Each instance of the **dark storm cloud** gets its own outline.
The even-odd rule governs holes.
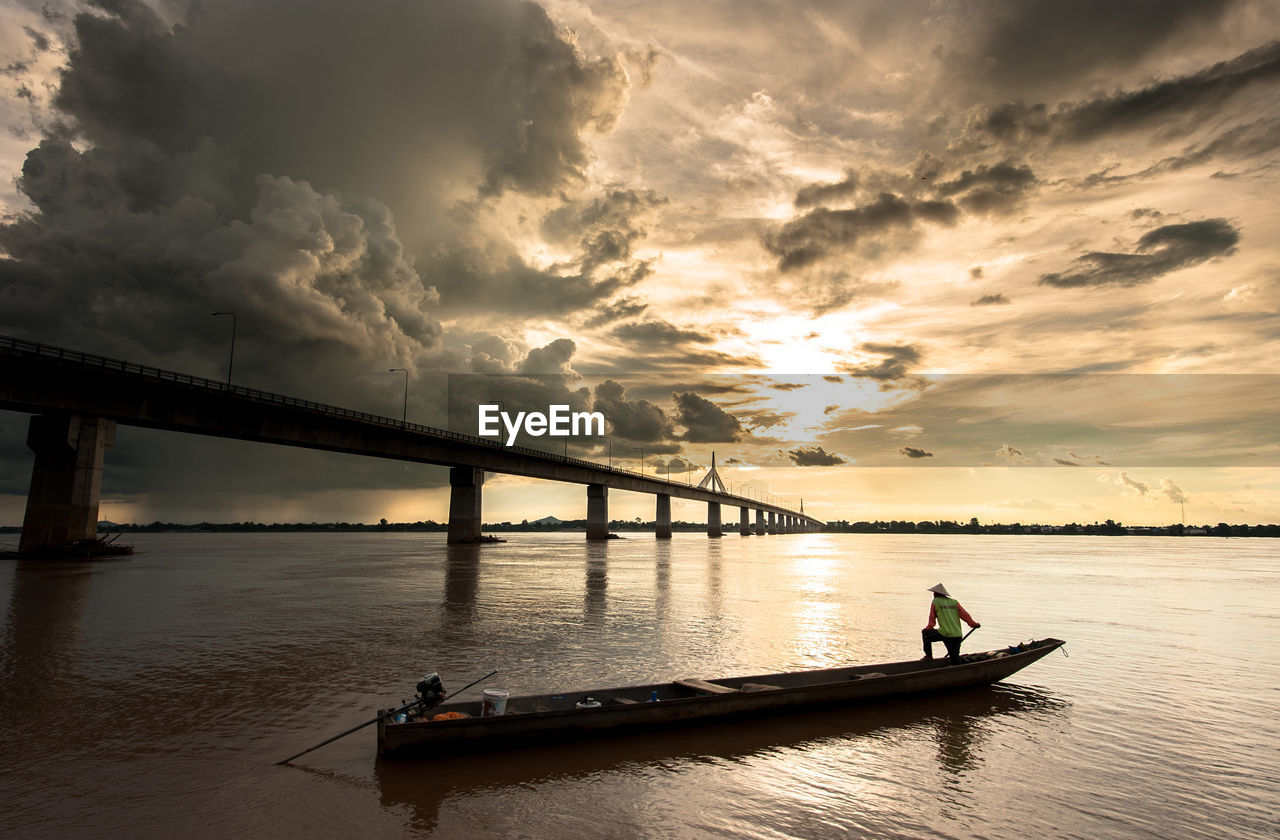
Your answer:
[[[584,321],[583,326],[589,328],[599,327],[612,322],[634,317],[641,315],[649,306],[634,297],[629,296],[603,304],[596,308],[588,319]]]
[[[170,155],[188,151],[205,138],[234,151],[240,181],[267,172],[305,178],[319,186],[376,195],[403,217],[410,213],[410,197],[442,176],[436,167],[459,167],[483,193],[510,189],[543,194],[581,179],[589,157],[582,130],[609,127],[619,114],[625,90],[624,73],[615,61],[585,59],[538,6],[531,3],[485,0],[467,4],[320,0],[300,9],[233,0],[198,7],[173,30],[139,2],[100,3],[106,14],[80,14],[75,19],[76,41],[56,102],[95,144],[124,139],[149,142]]]
[[[847,463],[846,459],[835,453],[827,452],[822,446],[808,445],[789,450],[784,453],[792,462],[801,467],[822,466],[835,466]]]
[[[934,457],[934,453],[921,449],[907,446],[899,449],[899,453],[910,459],[918,459]]]
[[[557,316],[595,307],[637,285],[653,272],[650,261],[631,261],[604,271],[571,270],[563,274],[530,266],[510,243],[469,241],[439,246],[420,264],[422,277],[440,294],[440,309],[454,315],[489,316],[498,315]]]
[[[166,357],[205,356],[216,340],[203,320],[212,309],[235,310],[245,328],[244,370],[288,356],[291,343],[306,342],[317,372],[326,368],[324,345],[369,362],[406,361],[440,350],[436,276],[450,282],[441,288],[464,309],[478,296],[488,309],[527,305],[530,311],[561,312],[598,303],[647,276],[648,265],[634,262],[606,268],[601,260],[626,251],[636,228],[612,236],[602,211],[579,270],[562,276],[525,267],[508,244],[459,232],[467,223],[440,200],[446,189],[491,196],[515,189],[537,197],[581,183],[589,157],[584,132],[609,128],[625,100],[625,75],[615,61],[586,59],[537,5],[499,0],[465,4],[319,1],[305,9],[232,0],[195,9],[173,28],[142,3],[118,0],[77,15],[67,63],[54,101],[61,118],[29,157],[17,186],[36,205],[33,214],[0,227],[0,244],[10,258],[0,268],[1,328],[36,330],[42,340],[71,342],[104,335],[114,355],[129,355],[133,340]],[[270,359],[253,346],[254,325],[276,345]],[[419,245],[444,265],[417,256]]]
[[[800,209],[827,204],[852,198],[856,195],[858,187],[858,175],[853,169],[846,171],[846,177],[838,182],[806,185],[797,192],[794,201],[794,206]]]
[[[1003,162],[992,166],[982,165],[973,170],[965,170],[955,179],[939,183],[936,187],[937,196],[946,198],[955,197],[956,202],[965,210],[982,215],[1011,212],[1022,205],[1027,194],[1038,182],[1031,167],[1010,162]]]
[[[645,399],[632,400],[627,398],[625,387],[614,380],[608,380],[595,388],[593,409],[602,413],[611,427],[610,435],[632,441],[647,443],[669,442],[675,435],[672,422],[661,407]]]
[[[785,224],[765,237],[765,248],[777,257],[779,269],[785,272],[805,267],[837,253],[853,250],[864,241],[894,232],[910,232],[920,222],[950,226],[956,224],[960,215],[956,205],[949,201],[910,199],[887,192],[880,194],[873,202],[849,209],[834,210],[819,208]]]
[[[24,26],[23,30],[31,40],[34,48],[39,52],[47,52],[51,50],[52,44],[49,36],[28,26]]]
[[[1070,271],[1040,275],[1039,284],[1062,288],[1096,287],[1109,285],[1126,287],[1149,283],[1167,273],[1200,264],[1212,258],[1232,254],[1240,238],[1238,230],[1225,219],[1208,219],[1194,222],[1164,226],[1146,233],[1139,239],[1134,253],[1090,252],[1077,257]]]
[[[740,439],[745,432],[737,417],[725,411],[715,404],[693,392],[674,392],[672,396],[676,409],[676,422],[687,429],[681,439],[694,443],[731,442]]]
[[[624,354],[604,354],[597,357],[599,361],[622,371],[633,372],[663,369],[685,369],[739,367],[760,367],[763,363],[754,355],[732,354],[711,349],[707,346],[735,331],[690,329],[676,325],[664,320],[623,323],[609,332],[611,336],[625,343],[629,350]]]
[[[1185,133],[1201,125],[1202,121],[1221,111],[1234,96],[1259,84],[1273,84],[1280,79],[1280,42],[1273,42],[1198,72],[1154,83],[1144,88],[1095,97],[1088,100],[1064,103],[1052,110],[1042,103],[1009,102],[981,109],[972,115],[968,128],[972,132],[1009,144],[1025,143],[1040,138],[1057,142],[1085,143],[1110,135],[1162,126]]]
[[[1107,73],[1134,65],[1180,36],[1213,28],[1237,2],[1217,0],[1189,0],[1173,3],[1162,0],[1131,0],[1119,4],[1108,0],[1078,0],[1069,4],[1055,0],[1002,0],[975,8],[987,20],[973,56],[983,75],[1002,89],[1034,90],[1058,82],[1072,83],[1093,71]]]
[[[858,365],[848,365],[844,367],[845,372],[854,376],[885,380],[899,379],[907,375],[911,367],[918,363],[921,357],[920,349],[913,345],[891,345],[872,343],[865,343],[859,348],[862,352],[882,357],[878,362]]]
[[[633,245],[648,232],[640,221],[649,211],[668,202],[651,190],[613,189],[602,196],[583,202],[571,202],[550,213],[543,221],[542,231],[549,241],[560,243],[577,238],[582,255],[578,261],[580,271],[588,276],[602,265],[631,260]]]
[[[647,345],[658,344],[668,346],[690,343],[706,344],[715,341],[714,336],[699,331],[682,328],[665,321],[652,320],[643,322],[636,322],[620,325],[611,331],[612,335],[625,340]]]
[[[1082,181],[1082,186],[1112,185],[1179,171],[1215,160],[1244,161],[1259,159],[1263,161],[1280,145],[1280,120],[1258,120],[1245,125],[1236,126],[1221,133],[1208,142],[1190,145],[1178,154],[1167,157],[1144,169],[1128,174],[1112,174],[1114,167],[1091,175]],[[1134,211],[1134,217],[1138,218],[1142,210]]]

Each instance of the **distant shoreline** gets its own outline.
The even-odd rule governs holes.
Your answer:
[[[1280,537],[1280,524],[1255,525],[1219,523],[1210,525],[1127,526],[1108,520],[1102,523],[1051,525],[1014,523],[966,524],[944,521],[892,521],[828,522],[819,533],[957,534],[1143,536]],[[146,524],[99,523],[99,533],[283,533],[364,532],[403,532],[426,533],[447,531],[449,525],[428,520],[410,523],[392,523],[384,521],[377,523],[263,523],[249,522],[227,523],[171,523],[158,521]],[[484,523],[482,531],[494,533],[584,532],[587,524],[584,520]],[[653,532],[654,522],[614,520],[607,527],[614,532]],[[706,523],[677,521],[670,524],[673,531],[704,532]],[[22,530],[19,526],[0,526],[0,534],[17,534]],[[723,523],[723,533],[732,534],[738,530],[737,523]]]

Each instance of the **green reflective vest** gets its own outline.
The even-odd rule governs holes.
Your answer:
[[[943,636],[958,637],[962,635],[961,628],[961,622],[958,611],[958,600],[937,596],[932,600],[938,626],[938,630]]]

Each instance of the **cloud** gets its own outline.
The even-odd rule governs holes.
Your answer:
[[[1166,157],[1153,164],[1133,173],[1113,175],[1114,166],[1086,177],[1081,183],[1084,187],[1111,186],[1178,172],[1191,167],[1202,165],[1217,159],[1262,161],[1280,145],[1280,121],[1273,119],[1260,119],[1251,123],[1235,126],[1220,133],[1208,142],[1191,144],[1177,154]],[[1145,207],[1131,213],[1134,218],[1150,217],[1158,220],[1166,214]]]
[[[921,355],[919,348],[913,345],[893,345],[874,343],[864,343],[859,349],[864,352],[882,357],[878,362],[844,366],[844,372],[854,376],[890,381],[900,379],[908,374],[910,368],[920,361]]]
[[[933,453],[922,449],[907,446],[899,449],[899,453],[911,459],[920,459],[929,457],[933,457]]]
[[[690,391],[672,393],[676,408],[676,421],[686,429],[681,439],[692,443],[725,442],[736,441],[743,436],[744,430],[739,420],[710,401]]]
[[[1240,237],[1238,230],[1225,219],[1209,219],[1194,222],[1163,226],[1144,234],[1138,241],[1134,253],[1090,252],[1075,258],[1072,270],[1041,275],[1037,283],[1058,288],[1073,288],[1107,286],[1127,287],[1149,283],[1170,272],[1200,264],[1213,258],[1233,254]]]
[[[956,200],[963,209],[982,215],[1008,213],[1021,207],[1027,194],[1038,182],[1030,166],[1007,161],[992,166],[982,165],[973,170],[965,170],[955,179],[939,183],[936,188],[937,195],[948,198],[958,196]]]
[[[554,341],[543,347],[530,350],[520,368],[520,373],[541,374],[562,374],[575,375],[570,364],[577,347],[573,340],[562,338]]]
[[[660,318],[620,324],[609,331],[609,335],[624,342],[627,346],[626,352],[613,357],[602,356],[624,370],[676,368],[685,370],[703,368],[759,367],[763,364],[755,355],[734,354],[711,349],[711,345],[727,335],[737,334],[736,329],[699,329],[682,327]]]
[[[652,320],[643,322],[634,322],[620,325],[612,330],[611,334],[621,339],[646,345],[676,346],[689,343],[705,344],[712,343],[715,339],[712,335],[696,330],[681,328],[667,321]]]
[[[849,209],[834,210],[819,208],[787,223],[766,236],[764,244],[767,250],[778,258],[778,268],[784,272],[806,267],[836,254],[853,250],[861,244],[893,232],[911,232],[920,221],[949,227],[956,224],[960,215],[956,205],[949,201],[909,199],[883,191],[873,202]]]
[[[1235,95],[1255,85],[1273,83],[1280,78],[1280,41],[1274,41],[1197,72],[1153,83],[1143,88],[1098,96],[1081,101],[1063,103],[1052,111],[1042,103],[1028,105],[1019,101],[981,107],[970,116],[967,128],[970,136],[980,135],[1005,144],[1025,144],[1041,139],[1052,142],[1077,144],[1091,142],[1106,136],[1159,127],[1188,132],[1222,110]],[[1036,39],[1037,46],[1045,39]]]
[[[1054,0],[1015,0],[987,4],[980,10],[978,37],[972,49],[974,73],[1001,90],[1034,90],[1061,83],[1069,84],[1096,76],[1105,79],[1152,56],[1191,32],[1197,38],[1218,26],[1234,5],[1213,0],[1193,0],[1172,4],[1151,0],[1115,4],[1106,0],[1085,0],[1065,5]]]
[[[748,423],[753,429],[766,428],[783,425],[795,417],[795,412],[784,412],[768,410],[764,410],[751,413],[748,418]]]
[[[797,209],[815,208],[765,235],[764,248],[778,258],[778,268],[785,273],[810,266],[843,252],[871,252],[885,244],[886,237],[911,235],[921,222],[950,228],[960,221],[962,210],[980,215],[1005,214],[1020,208],[1031,189],[1039,182],[1028,165],[1007,161],[992,165],[983,164],[964,171],[952,179],[929,186],[921,198],[919,182],[932,176],[911,177],[876,171],[860,176],[851,169],[841,182],[805,185],[797,194],[794,203]],[[873,200],[853,207],[834,209],[818,205],[855,198],[861,185],[881,188]],[[823,304],[824,309],[837,308],[853,299],[853,291],[842,296],[828,293],[833,299]],[[936,161],[924,168],[931,173],[943,164]]]
[[[659,470],[665,472],[669,470],[669,473],[673,475],[678,474],[692,473],[701,470],[700,466],[682,457],[677,456],[669,459],[665,462],[659,462],[658,466]]]
[[[559,243],[576,239],[581,252],[578,268],[588,276],[601,266],[631,260],[633,246],[648,232],[640,221],[653,209],[668,202],[651,190],[614,188],[588,200],[568,202],[547,215],[542,222],[541,231],[548,242]]]
[[[647,304],[634,297],[629,296],[597,306],[592,315],[584,322],[583,326],[588,328],[599,327],[612,322],[641,315],[648,308]]]
[[[823,447],[815,445],[808,445],[789,450],[784,454],[799,467],[824,466],[835,466],[847,463],[846,459],[835,453],[829,453]]]
[[[1160,487],[1160,492],[1167,497],[1174,503],[1185,503],[1190,501],[1190,497],[1170,478],[1166,477],[1161,480]]]
[[[1137,493],[1137,495],[1145,497],[1150,490],[1150,486],[1146,483],[1134,478],[1127,473],[1122,471],[1116,479],[1116,484],[1131,489]]]
[[[983,295],[983,296],[971,302],[969,306],[1009,305],[1012,302],[1002,293]]]
[[[846,171],[846,177],[838,182],[806,185],[797,192],[794,201],[794,206],[799,209],[823,205],[836,201],[853,198],[857,191],[858,185],[857,173],[851,169]]]
[[[1033,463],[1033,459],[1026,456],[1022,450],[1006,443],[994,453],[1000,458],[1011,465],[1016,464],[1028,464]]]
[[[672,440],[675,436],[673,423],[661,407],[647,400],[629,400],[623,385],[613,380],[607,380],[594,389],[594,410],[602,412],[611,427],[613,436],[637,442],[658,443]]]

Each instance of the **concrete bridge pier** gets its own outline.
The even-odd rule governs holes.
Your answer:
[[[452,544],[478,542],[482,535],[482,487],[484,479],[484,470],[479,468],[458,466],[450,468],[450,482],[451,492],[447,539],[447,543]]]
[[[756,518],[754,532],[758,535],[762,535],[766,533],[765,516],[763,509],[756,509]]]
[[[768,521],[767,532],[770,534],[774,534],[778,533],[777,518],[776,512],[770,511],[768,514]]]
[[[707,533],[708,537],[712,537],[717,538],[722,536],[721,505],[717,502],[708,502]]]
[[[587,488],[587,520],[586,539],[591,540],[605,540],[609,539],[608,524],[608,488],[600,484],[589,484]]]
[[[105,453],[114,443],[116,422],[99,417],[71,414],[34,415],[30,420],[27,444],[36,453],[19,544],[19,552],[31,552],[66,546],[76,541],[96,539],[101,487],[102,466]]]
[[[750,513],[749,508],[741,506],[740,511],[739,533],[743,536],[749,536],[752,534],[749,515]]]
[[[656,494],[655,537],[659,539],[672,539],[671,514],[671,497],[667,494]]]

